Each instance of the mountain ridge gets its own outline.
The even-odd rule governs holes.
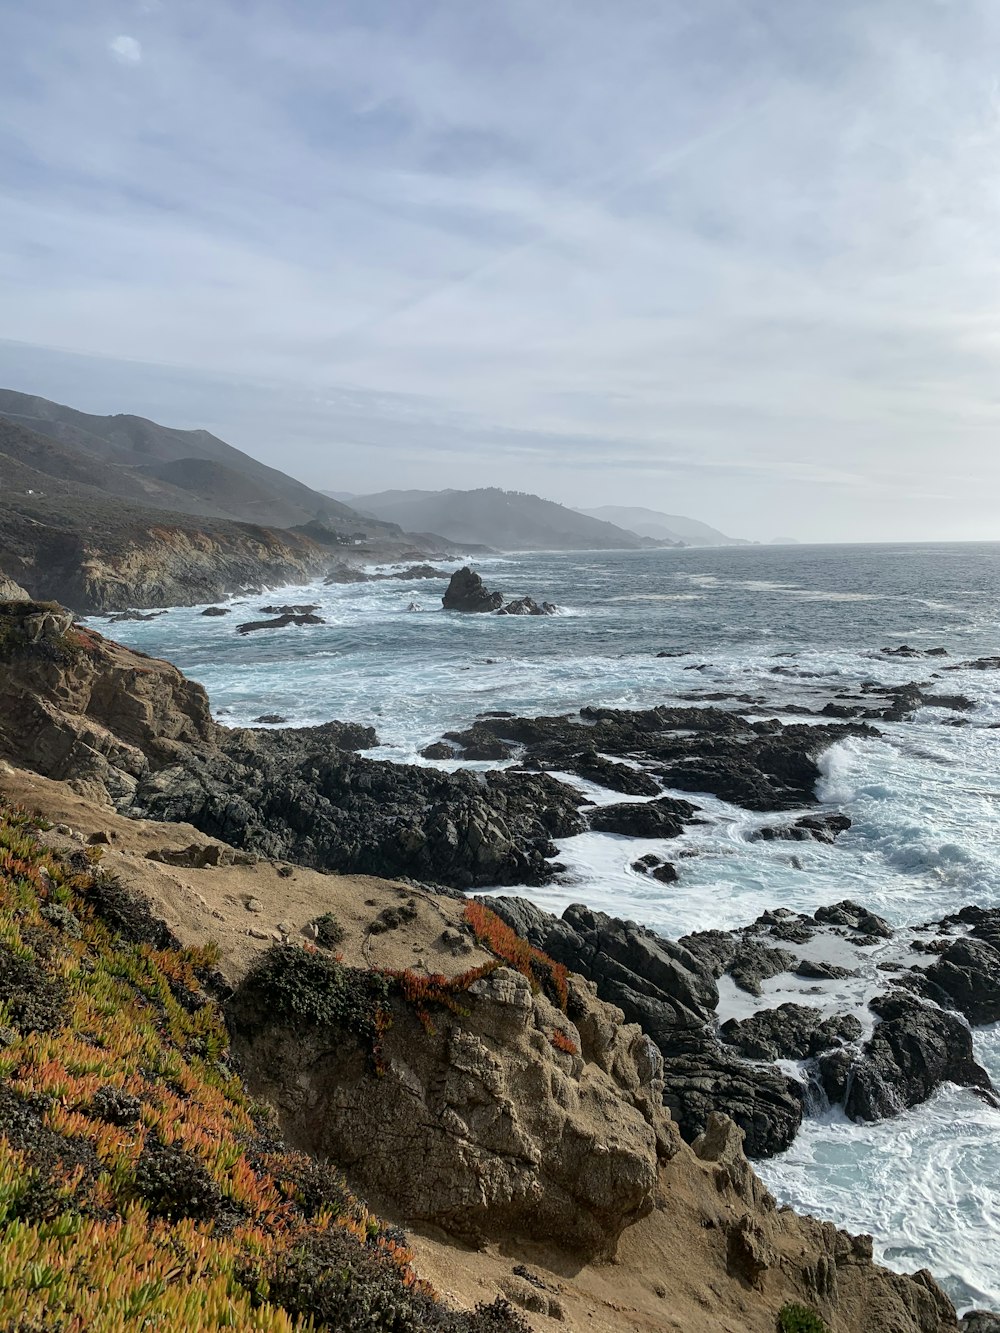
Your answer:
[[[685,516],[668,514],[644,507],[606,505],[595,508],[578,510],[590,517],[614,523],[642,536],[665,539],[672,538],[687,545],[751,545],[746,539],[731,537],[708,524]]]
[[[527,492],[488,487],[468,490],[392,490],[354,497],[355,508],[361,513],[414,530],[439,532],[454,542],[475,541],[506,551],[557,550],[612,550],[653,548],[678,543],[650,538]]]

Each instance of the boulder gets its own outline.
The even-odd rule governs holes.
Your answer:
[[[992,1084],[986,1071],[975,1061],[970,1030],[959,1018],[922,1002],[918,997],[898,990],[870,1001],[870,1007],[880,1018],[871,1039],[863,1046],[860,1056],[845,1066],[843,1054],[819,1057],[820,1077],[831,1101],[844,1101],[847,1116],[857,1121],[871,1121],[887,1118],[927,1100],[943,1082],[949,1081],[992,1095]]]
[[[653,838],[675,838],[684,832],[684,821],[689,821],[700,808],[686,801],[670,797],[661,797],[652,801],[618,803],[595,807],[589,815],[590,826],[593,830],[630,837]]]
[[[823,1051],[857,1041],[863,1033],[862,1025],[854,1015],[845,1014],[826,1017],[815,1007],[785,1002],[776,1008],[761,1010],[745,1020],[731,1019],[722,1024],[720,1031],[724,1041],[733,1046],[747,1059],[773,1061],[780,1059],[802,1060],[818,1055]]]
[[[497,614],[504,615],[529,615],[536,616],[557,614],[558,608],[553,604],[548,602],[538,603],[531,598],[526,596],[512,601],[498,608]]]
[[[210,606],[202,611],[201,615],[205,617],[219,617],[227,615],[231,613],[231,609],[217,606]]]
[[[945,994],[951,1006],[959,1010],[974,1025],[991,1024],[1000,1020],[1000,951],[991,943],[973,936],[956,940],[948,946],[935,963],[926,970],[925,977]]]
[[[502,966],[469,986],[455,1010],[435,1009],[432,1024],[422,1024],[413,1008],[399,997],[386,1001],[391,1023],[379,1036],[378,1069],[351,1028],[332,1017],[318,1021],[282,1013],[269,984],[281,967],[300,967],[301,950],[279,945],[268,956],[268,967],[249,974],[228,1006],[235,1047],[256,1088],[278,1106],[297,1143],[338,1163],[375,1206],[391,1200],[393,1214],[406,1222],[434,1226],[474,1244],[554,1240],[564,1252],[584,1260],[612,1256],[623,1229],[653,1210],[659,1163],[676,1153],[679,1142],[662,1105],[662,1062],[649,1040],[582,980],[570,979],[569,1017],[532,989],[522,974]],[[553,1045],[552,1033],[563,1035],[560,1049]]]
[[[831,814],[824,816],[805,816],[788,825],[770,825],[762,827],[751,835],[750,841],[770,841],[777,840],[800,841],[814,841],[831,845],[839,835],[851,827],[852,821],[848,816],[841,814]]]
[[[295,614],[291,613],[285,613],[273,619],[264,621],[246,622],[237,626],[237,632],[242,635],[257,631],[283,628],[289,625],[302,626],[321,624],[325,623],[324,619],[312,613]]]
[[[503,595],[498,592],[489,592],[483,583],[481,576],[466,566],[453,574],[442,599],[444,609],[466,613],[487,613],[496,612],[503,604]]]

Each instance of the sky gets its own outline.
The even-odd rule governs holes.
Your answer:
[[[1000,539],[1000,4],[990,0],[368,0],[0,0],[0,384],[97,412],[134,412],[177,426],[200,426],[317,487],[341,491],[505,485],[581,507],[633,504],[696,516],[740,537],[809,541]]]

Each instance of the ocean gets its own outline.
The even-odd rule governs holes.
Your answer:
[[[966,904],[1000,907],[1000,672],[944,669],[965,660],[1000,654],[1000,544],[714,548],[637,552],[533,554],[477,560],[489,588],[555,602],[561,611],[552,617],[465,616],[440,610],[446,580],[299,587],[233,599],[228,617],[203,617],[200,608],[173,608],[153,621],[93,625],[123,642],[172,661],[208,689],[218,721],[238,726],[275,713],[294,725],[346,719],[375,726],[381,743],[373,757],[423,763],[418,750],[490,709],[532,714],[568,712],[586,705],[629,706],[700,701],[737,709],[751,705],[707,695],[742,695],[765,701],[769,716],[799,721],[795,706],[819,707],[835,692],[869,682],[931,681],[940,693],[964,693],[977,703],[969,715],[927,707],[911,723],[879,724],[883,740],[847,740],[826,751],[816,794],[826,808],[847,812],[854,826],[832,846],[749,841],[750,834],[769,818],[698,797],[709,820],[668,845],[681,879],[668,887],[630,870],[636,857],[664,845],[589,832],[559,844],[567,873],[558,883],[520,891],[553,912],[575,901],[641,922],[673,938],[695,929],[741,926],[773,906],[805,911],[851,897],[898,925],[929,921]],[[1000,1307],[1000,1115],[967,1090],[946,1086],[931,1101],[890,1121],[858,1126],[828,1107],[809,1117],[790,1151],[757,1167],[780,1201],[876,1238],[876,1257],[899,1270],[928,1266],[960,1306]],[[317,603],[324,625],[238,635],[234,627],[272,603]],[[975,1031],[976,1054],[1000,1087],[1000,1024]],[[884,658],[881,647],[947,648],[948,658]],[[776,1004],[787,998],[780,978],[764,984]],[[623,799],[587,786],[594,800]]]

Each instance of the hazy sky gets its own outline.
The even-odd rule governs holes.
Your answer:
[[[1000,538],[1000,2],[992,0],[174,0],[0,0],[0,382],[99,412],[134,411],[177,425],[201,425],[319,487],[348,490],[502,484],[579,505],[635,503],[700,517],[736,534],[765,539]]]

